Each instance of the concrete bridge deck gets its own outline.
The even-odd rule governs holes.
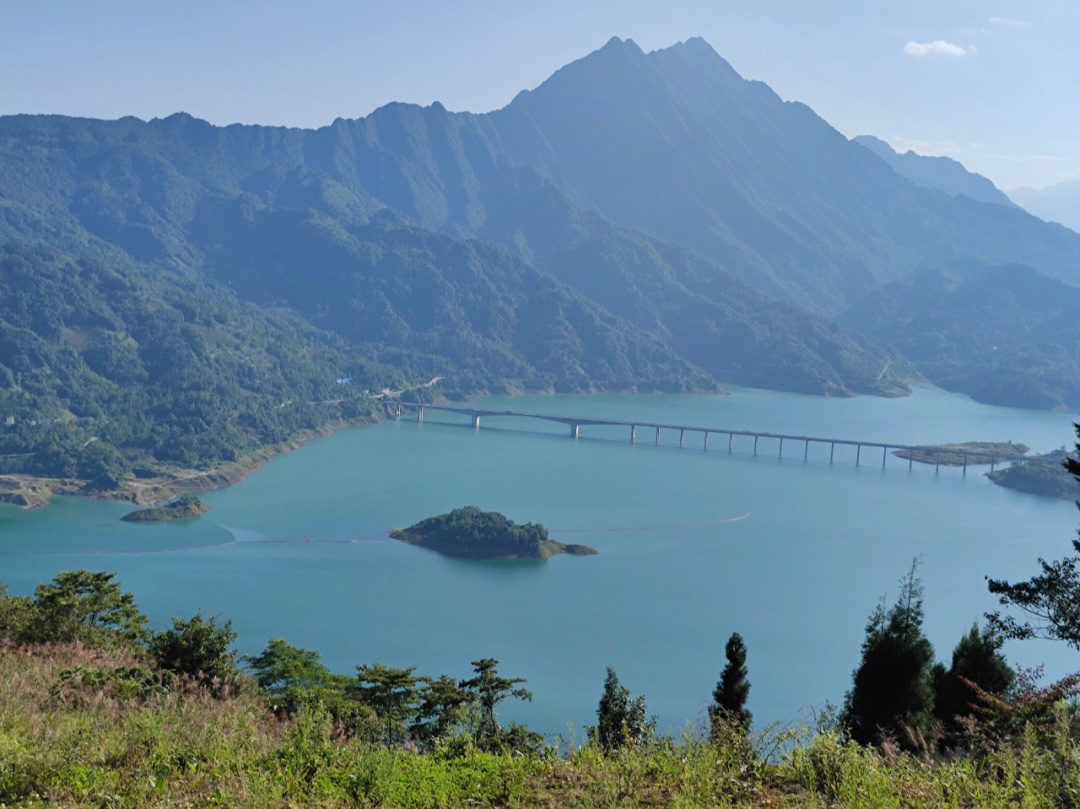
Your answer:
[[[687,432],[703,434],[703,448],[708,450],[710,435],[728,436],[728,452],[732,452],[732,442],[735,436],[754,438],[754,456],[758,454],[759,439],[775,439],[779,441],[778,457],[783,457],[784,442],[802,442],[804,461],[808,458],[810,443],[830,446],[830,462],[832,464],[836,445],[856,447],[855,465],[860,465],[862,449],[882,449],[882,468],[884,468],[889,450],[905,450],[933,458],[936,467],[940,467],[943,457],[961,455],[961,465],[965,472],[968,464],[989,464],[992,470],[996,464],[1015,457],[1006,454],[844,438],[815,436],[693,425],[573,416],[569,415],[479,408],[466,405],[440,405],[401,401],[387,403],[391,414],[399,418],[403,410],[415,411],[418,422],[423,420],[425,410],[454,413],[469,416],[473,428],[479,429],[481,418],[495,418],[499,417],[542,420],[568,425],[571,438],[578,438],[582,426],[621,426],[630,428],[629,440],[636,443],[638,428],[655,431],[655,443],[659,444],[662,431],[679,431],[679,447],[684,447]],[[913,459],[909,457],[908,468],[912,467]]]

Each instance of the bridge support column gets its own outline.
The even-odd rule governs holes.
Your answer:
[[[636,440],[636,425],[631,425],[630,438],[631,443],[634,443]]]
[[[829,463],[831,464],[833,463],[835,446],[835,442],[830,442],[830,458]]]
[[[913,467],[913,457],[909,455],[909,472],[911,472]]]
[[[417,421],[421,423],[424,419],[424,407],[417,407]]]
[[[964,452],[962,457],[963,465],[963,476],[966,477],[966,471],[968,460],[968,456],[967,452]]]
[[[755,457],[757,454],[758,437],[756,434],[754,437],[754,449],[753,453]]]
[[[681,449],[684,445],[684,435],[685,431],[684,429],[680,429],[679,440],[679,446]]]
[[[806,440],[804,446],[804,462],[808,460],[808,450],[809,440]]]
[[[728,449],[728,453],[731,454],[732,453],[733,433],[729,433]]]
[[[570,437],[576,440],[579,436],[579,425],[573,422],[570,426]]]
[[[857,448],[856,465],[857,467],[859,465],[861,453],[861,444],[857,444]]]
[[[660,429],[658,426],[656,429],[655,440],[655,444],[658,445],[660,444]]]
[[[996,462],[995,460],[991,460],[990,467],[990,473],[994,472],[995,468]]]
[[[779,442],[779,448],[778,457],[782,458],[783,441],[783,437],[780,437]]]
[[[479,429],[480,423],[480,419],[479,414],[471,414],[471,426],[475,429]]]
[[[401,418],[401,407],[399,404],[395,409],[394,413],[394,417],[396,420]]]
[[[883,447],[882,465],[882,469],[886,469],[886,456],[888,448],[889,447]]]
[[[709,441],[709,432],[705,430],[704,435],[704,442],[703,449],[706,450],[708,449]]]

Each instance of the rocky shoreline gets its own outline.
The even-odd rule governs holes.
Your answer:
[[[338,429],[378,423],[381,417],[366,417],[361,419],[333,421],[316,430],[304,431],[286,442],[261,448],[237,461],[209,470],[198,470],[182,468],[169,469],[156,476],[128,480],[121,488],[113,491],[102,491],[90,489],[88,481],[68,478],[52,478],[27,475],[0,475],[0,501],[24,509],[46,506],[54,495],[79,495],[107,501],[128,501],[140,506],[149,507],[182,495],[221,489],[240,482],[278,455],[301,448],[312,439],[329,436]]]

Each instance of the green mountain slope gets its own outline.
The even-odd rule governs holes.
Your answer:
[[[1015,407],[1074,410],[1080,407],[1080,324],[1075,316],[1080,309],[1080,289],[1043,276],[1021,265],[986,266],[970,262],[920,273],[876,291],[852,307],[842,319],[851,328],[896,346],[915,362],[929,380],[946,389],[965,393],[979,401]]]

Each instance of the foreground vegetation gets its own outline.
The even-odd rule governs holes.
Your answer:
[[[465,734],[423,754],[403,746],[388,747],[347,731],[322,707],[307,704],[290,715],[271,711],[263,694],[247,680],[217,696],[207,683],[185,678],[165,688],[137,655],[119,651],[94,651],[77,644],[0,649],[0,804],[11,806],[231,806],[235,807],[344,806],[431,807],[484,806],[598,807],[602,806],[877,807],[1074,807],[1080,795],[1080,749],[1063,720],[1032,726],[1007,743],[985,746],[975,754],[945,758],[862,746],[828,730],[765,738],[733,730],[716,738],[653,739],[607,751],[595,740],[564,756],[549,752],[486,751]],[[771,761],[762,753],[788,740],[806,745]]]

